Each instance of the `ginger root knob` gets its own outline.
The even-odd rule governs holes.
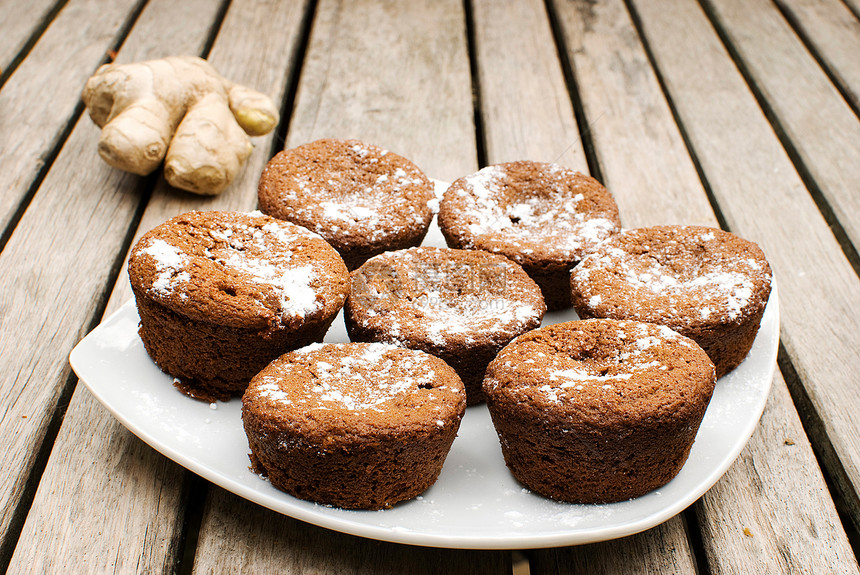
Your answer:
[[[248,87],[236,84],[224,78],[206,61],[198,57],[181,56],[128,64],[108,64],[99,68],[86,84],[82,97],[92,119],[102,130],[98,147],[99,156],[111,166],[140,175],[151,174],[164,160],[164,177],[171,186],[204,195],[218,194],[232,182],[253,149],[248,136],[260,136],[272,131],[279,121],[278,111],[269,97]]]

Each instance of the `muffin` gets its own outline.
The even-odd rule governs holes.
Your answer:
[[[678,474],[688,456],[715,386],[715,370],[707,355],[696,343],[664,326],[630,321],[599,319],[555,324],[522,335],[502,350],[488,368],[484,384],[487,402],[507,466],[518,481],[538,494],[561,501],[580,503],[608,503],[638,497],[667,483]]]
[[[386,251],[421,245],[432,218],[435,201],[434,186],[419,168],[407,159],[376,146],[355,140],[323,139],[278,153],[272,158],[261,175],[258,191],[260,209],[266,214],[298,224],[318,233],[339,252],[351,271],[373,256]]]
[[[343,310],[347,331],[352,341],[381,341],[421,350],[440,357],[453,367],[465,384],[468,404],[473,405],[483,400],[481,385],[485,369],[497,352],[516,336],[540,325],[545,309],[539,288],[518,265],[503,257],[484,252],[428,247],[422,247],[381,254],[368,261],[351,275],[351,293]]]
[[[578,265],[571,275],[572,302],[580,318],[598,317],[635,320],[665,325],[694,340],[706,351],[715,365],[718,377],[728,373],[743,361],[753,344],[771,291],[772,272],[764,254],[756,244],[719,229],[697,226],[657,226],[625,231],[609,239]]]
[[[482,250],[502,254],[522,266],[541,288],[548,309],[555,310],[570,307],[569,273],[572,268],[599,243],[620,229],[618,209],[610,193],[595,179],[555,164],[520,161],[489,166],[472,175],[456,180],[446,192],[440,204],[439,225],[449,247]]]
[[[284,352],[321,340],[345,301],[349,287],[349,274],[340,256],[322,238],[298,226],[257,213],[222,212],[190,212],[171,219],[142,236],[130,254],[128,271],[140,318],[139,334],[149,355],[162,370],[175,377],[177,386],[190,396],[211,401],[241,394],[254,374]]]
[[[316,344],[281,356],[253,378],[243,397],[242,418],[251,450],[250,456],[254,470],[268,477],[273,486],[299,498],[350,509],[381,509],[421,494],[436,481],[458,430],[465,408],[465,394],[462,382],[444,361],[422,352],[379,343],[344,343],[340,344]]]

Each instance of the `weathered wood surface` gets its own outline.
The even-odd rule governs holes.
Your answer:
[[[720,481],[694,505],[710,573],[859,573],[858,566],[846,534],[838,520],[837,513],[782,376],[777,372],[771,394],[758,428],[744,451]],[[784,525],[791,525],[793,529],[785,530]]]
[[[755,88],[764,97],[773,113],[778,131],[785,131],[784,144],[790,155],[797,154],[802,177],[808,174],[813,181],[813,193],[820,193],[829,204],[854,245],[860,245],[860,195],[857,191],[860,173],[860,121],[770,0],[709,0],[708,5],[733,50],[740,56]]]
[[[0,78],[4,78],[9,76],[14,63],[23,59],[27,46],[35,41],[43,30],[52,19],[52,13],[61,6],[63,0],[34,0],[26,3],[15,0],[0,0],[0,14],[4,15],[0,23]]]
[[[125,429],[81,386],[75,391],[23,531],[10,568],[45,572],[81,569],[90,573],[114,568],[119,572],[168,572],[179,562],[191,474],[145,446]],[[283,99],[300,40],[301,25],[308,7],[308,2],[276,3],[250,0],[232,1],[208,59],[222,74],[270,94],[277,102]],[[218,21],[220,5],[211,2],[179,3],[160,0],[145,11],[119,56],[119,61],[132,61],[174,53],[200,53]],[[172,190],[159,179],[139,225],[136,236],[172,216],[191,209],[252,209],[256,203],[256,179],[268,157],[275,134],[255,139],[256,149],[237,181],[218,198],[205,198]],[[39,192],[51,189],[53,172],[68,162],[70,171],[87,164],[87,172],[113,171],[98,159],[90,133],[87,148],[72,156],[61,154]],[[110,313],[128,298],[128,282],[124,264],[106,313]],[[116,258],[120,242],[105,257]],[[182,39],[183,44],[171,45],[170,40]],[[74,501],[78,505],[64,506],[62,501]],[[52,554],[43,554],[46,547],[52,547]],[[88,129],[88,118],[81,121]]]
[[[611,575],[620,573],[638,575],[670,573],[677,575],[693,575],[697,573],[695,559],[687,537],[683,520],[680,515],[645,532],[617,540],[580,546],[543,550],[532,554],[530,564],[532,575],[554,575],[587,573],[591,575]]]
[[[105,3],[98,0],[70,0],[60,12],[0,90],[0,189],[0,238],[7,234],[7,229],[41,173],[65,137],[68,128],[81,108],[80,92],[86,80],[99,65],[107,60],[109,51],[122,39],[124,27],[134,20],[139,0],[119,0]]]
[[[594,143],[594,152],[605,184],[619,202],[623,226],[645,225],[682,223],[695,224],[713,223],[712,212],[695,169],[634,28],[622,2],[592,2],[576,0],[551,2],[563,34],[565,52],[572,68],[587,123],[587,131]]]
[[[860,389],[857,385],[860,357],[857,353],[856,310],[860,308],[860,283],[778,139],[699,5],[685,0],[674,0],[658,8],[647,1],[635,4],[647,39],[675,107],[708,182],[731,230],[760,244],[768,257],[780,286],[781,341],[822,424],[823,436],[810,438],[816,444],[832,446],[832,454],[823,461],[834,476],[858,524],[857,487],[860,482],[860,409]],[[825,136],[829,126],[818,126],[812,137]]]
[[[860,21],[843,2],[836,0],[774,0],[789,21],[793,28],[809,47],[812,52],[839,88],[856,113],[860,112],[860,70],[857,65],[857,56],[860,52]]]
[[[409,158],[430,177],[448,181],[472,172],[477,164],[465,22],[462,3],[452,0],[426,3],[421,8],[393,0],[351,2],[343,0],[324,0],[319,3],[286,144],[288,148],[325,137],[359,138]]]
[[[128,449],[118,449],[117,440],[129,435],[89,396],[73,403],[63,427],[63,440],[56,445],[30,512],[10,567],[11,572],[55,572],[88,565],[93,572],[112,567],[124,572],[137,565],[141,570],[162,571],[171,568],[179,544],[178,529],[183,519],[182,492],[185,484],[184,471],[155,454],[138,441],[126,442]],[[80,327],[93,321],[84,314],[95,312],[137,208],[139,188],[130,176],[122,175],[104,164],[95,152],[98,130],[83,116],[53,165],[1,258],[27,259],[26,242],[21,253],[16,249],[21,237],[46,236],[59,259],[65,241],[81,246],[80,257],[58,261],[27,262],[41,278],[40,287],[62,300],[71,283],[82,286],[81,278],[94,276],[94,282],[74,300],[80,310],[57,316],[50,339],[57,346],[38,350],[63,370],[20,382],[33,397],[18,407],[47,420],[56,408],[56,398],[69,378],[65,357]],[[133,61],[176,53],[200,53],[218,14],[218,4],[202,1],[179,3],[162,0],[154,2],[143,12],[117,61]],[[81,215],[52,235],[44,235],[44,223],[65,212],[57,203],[64,203]],[[111,220],[122,222],[106,241],[96,244],[88,239],[93,231],[108,228]],[[38,452],[39,435],[15,449],[20,454]],[[113,468],[122,468],[124,476],[103,485]],[[91,409],[86,418],[75,418],[81,406]],[[87,482],[98,482],[99,489],[86,491]],[[157,509],[162,509],[157,521],[151,521]],[[104,544],[93,550],[93,540]],[[51,554],[42,553],[47,546],[53,549]],[[111,202],[99,195],[111,195]],[[23,260],[11,265],[24,266]],[[6,505],[20,504],[15,499]]]
[[[298,573],[402,574],[419,575],[428,574],[477,575],[511,573],[510,554],[490,551],[450,550],[410,546],[369,540],[333,532],[251,505],[236,496],[214,486],[204,513],[194,571],[195,575],[231,573]]]
[[[858,572],[857,562],[810,445],[815,446],[851,519],[860,524],[858,415],[856,311],[860,306],[860,282],[811,196],[831,207],[833,216],[857,246],[856,165],[855,114],[845,114],[860,67],[851,47],[859,43],[857,1],[774,0],[779,5],[712,0],[669,0],[668,5],[636,0],[427,3],[311,1],[232,0],[221,24],[218,4],[68,0],[43,30],[39,23],[0,40],[0,48],[38,37],[0,90],[0,224],[17,224],[0,238],[0,374],[0,465],[0,565],[10,572],[266,572],[511,572],[511,553],[432,550],[377,542],[329,532],[261,509],[200,480],[135,439],[75,381],[65,361],[69,350],[92,325],[130,297],[123,260],[133,239],[171,216],[189,209],[251,209],[259,172],[277,144],[275,135],[256,139],[257,148],[235,186],[215,199],[172,191],[160,179],[131,177],[104,166],[95,154],[97,131],[86,117],[77,120],[79,90],[86,78],[131,29],[118,58],[129,61],[182,51],[199,52],[214,35],[210,60],[226,74],[283,100],[295,87],[297,98],[284,119],[287,147],[325,136],[362,138],[408,156],[434,177],[451,180],[488,163],[524,158],[560,162],[584,171],[590,166],[617,197],[625,227],[671,222],[723,224],[764,246],[780,284],[786,383],[779,373],[760,425],[735,465],[690,511],[642,534],[602,544],[529,552],[532,573],[616,572],[651,573]],[[200,524],[187,507],[191,489],[205,506]],[[824,112],[809,115],[809,101]]]
[[[546,41],[552,34],[544,3],[540,0],[495,2],[491,0],[478,0],[472,3],[474,29],[475,61],[478,72],[478,101],[482,122],[487,163],[492,164],[526,159],[536,161],[558,163],[588,174],[588,164],[570,96],[556,47]]]
[[[111,280],[117,246],[123,245],[138,202],[134,182],[128,176],[102,170],[81,171],[79,166],[69,163],[51,171],[48,186],[52,193],[36,195],[0,255],[0,268],[14,271],[0,276],[0,356],[2,363],[0,439],[3,445],[0,462],[5,471],[0,480],[0,530],[4,537],[3,546],[9,544],[10,527],[49,426],[58,413],[59,401],[68,387],[71,373],[67,361],[68,352],[89,329],[105,287]],[[64,154],[80,157],[90,153],[98,132],[93,126],[82,124],[64,144]],[[28,354],[20,353],[22,342],[28,342]],[[69,226],[55,226],[58,217]],[[100,233],[92,234],[91,222]],[[51,300],[61,305],[47,305]]]
[[[844,0],[845,5],[847,6],[858,19],[860,19],[860,0]]]

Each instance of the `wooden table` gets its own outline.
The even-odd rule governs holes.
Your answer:
[[[857,573],[857,529],[860,524],[860,257],[860,0],[560,0],[407,2],[362,0],[231,1],[173,0],[0,0],[0,454],[0,565],[11,573],[221,573],[282,572],[345,573]],[[123,262],[134,238],[173,215],[192,209],[254,209],[259,172],[275,151],[326,136],[361,138],[408,156],[433,177],[449,181],[489,164],[518,159],[554,161],[591,173],[606,184],[618,201],[625,228],[668,222],[719,225],[763,246],[780,285],[781,341],[777,374],[761,422],[744,451],[722,479],[689,509],[656,528],[623,539],[586,546],[518,552],[433,549],[373,541],[329,531],[270,512],[209,484],[149,448],[119,424],[77,381],[66,358],[82,337],[130,296]],[[202,198],[172,190],[157,176],[141,178],[110,169],[96,156],[97,129],[83,112],[79,94],[89,74],[109,59],[126,62],[185,53],[204,55],[226,76],[268,93],[284,104],[278,133],[255,139],[255,150],[238,181],[218,198]]]

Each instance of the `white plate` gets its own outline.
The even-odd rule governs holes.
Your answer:
[[[721,477],[743,448],[755,428],[767,400],[776,363],[779,329],[777,292],[774,286],[761,328],[750,355],[740,366],[719,381],[686,464],[676,478],[660,489],[636,499],[613,504],[591,505],[558,503],[531,493],[516,482],[508,472],[486,406],[469,407],[437,483],[420,497],[383,511],[348,511],[299,500],[272,487],[269,482],[249,470],[248,445],[240,419],[240,399],[210,405],[182,395],[148,357],[137,334],[138,317],[133,302],[129,302],[84,338],[71,353],[70,365],[94,396],[128,429],[158,451],[197,474],[242,497],[289,516],[334,530],[384,541],[439,547],[479,549],[520,549],[571,545],[602,541],[636,533],[666,521],[695,501]],[[348,341],[342,318],[336,319],[325,341]],[[547,314],[543,325],[576,319],[574,311]],[[424,244],[445,245],[435,224]]]

